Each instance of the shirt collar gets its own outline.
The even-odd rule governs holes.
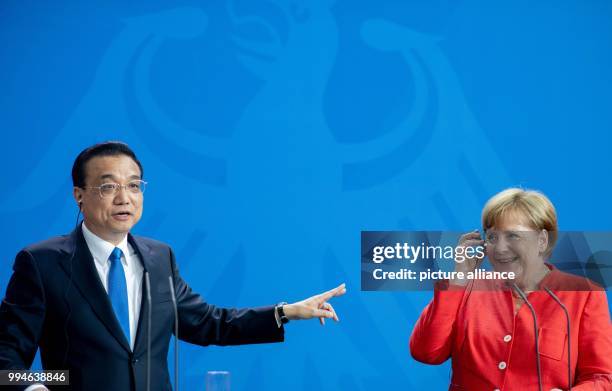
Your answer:
[[[105,266],[114,248],[117,247],[122,250],[123,256],[121,260],[127,267],[127,257],[129,253],[127,234],[117,246],[103,239],[96,235],[87,228],[85,222],[83,222],[82,227],[83,235],[89,249],[93,257],[95,262]]]

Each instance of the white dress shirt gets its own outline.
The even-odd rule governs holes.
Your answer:
[[[83,222],[82,227],[83,234],[88,247],[93,257],[95,266],[103,286],[108,294],[108,276],[110,268],[110,262],[109,258],[115,247],[120,248],[123,254],[121,258],[121,262],[125,274],[127,289],[130,332],[130,346],[133,351],[140,312],[142,292],[142,288],[143,266],[135,251],[127,240],[127,236],[116,246],[111,243],[106,241],[92,233]]]

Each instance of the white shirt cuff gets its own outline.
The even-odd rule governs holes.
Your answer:
[[[280,318],[280,316],[278,312],[278,306],[275,306],[274,310],[274,314],[275,318],[278,328],[281,328],[282,326],[282,322]]]

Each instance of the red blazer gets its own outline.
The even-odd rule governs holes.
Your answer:
[[[449,390],[538,390],[538,380],[535,349],[533,317],[527,305],[522,305],[515,316],[512,289],[478,289],[479,281],[465,287],[457,287],[444,282],[436,286],[433,299],[424,310],[417,322],[410,339],[411,354],[418,361],[429,364],[439,364],[451,357],[453,373]],[[571,370],[573,390],[612,390],[612,326],[605,292],[592,284],[589,280],[562,272],[549,265],[552,270],[540,283],[540,287],[549,287],[568,309],[571,329]],[[529,293],[528,299],[535,309],[538,324],[541,373],[543,389],[547,391],[555,387],[564,390],[568,390],[568,343],[565,314],[561,308],[545,290]],[[595,383],[602,388],[594,388]]]

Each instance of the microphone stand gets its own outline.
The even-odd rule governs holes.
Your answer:
[[[571,363],[571,347],[570,320],[569,313],[566,307],[554,293],[548,287],[544,287],[545,290],[562,309],[565,315],[566,319],[566,325],[568,340],[568,390],[571,391],[572,389]]]
[[[178,354],[179,346],[178,342],[179,334],[179,323],[178,314],[177,303],[174,285],[172,276],[168,277],[174,313],[175,318],[174,329],[175,338],[174,343],[174,364],[175,390],[178,391],[179,389],[179,358]]]
[[[150,280],[149,273],[145,271],[145,280],[147,295],[147,304],[148,308],[147,315],[147,364],[146,368],[147,376],[146,387],[147,391],[150,391],[151,379],[151,316],[152,302],[151,297]]]
[[[541,371],[540,358],[539,348],[538,344],[539,340],[537,317],[534,309],[532,305],[528,300],[524,292],[520,289],[516,283],[512,284],[512,286],[517,293],[518,293],[530,310],[532,314],[534,326],[535,342],[536,361],[539,389],[539,391],[543,391]]]

